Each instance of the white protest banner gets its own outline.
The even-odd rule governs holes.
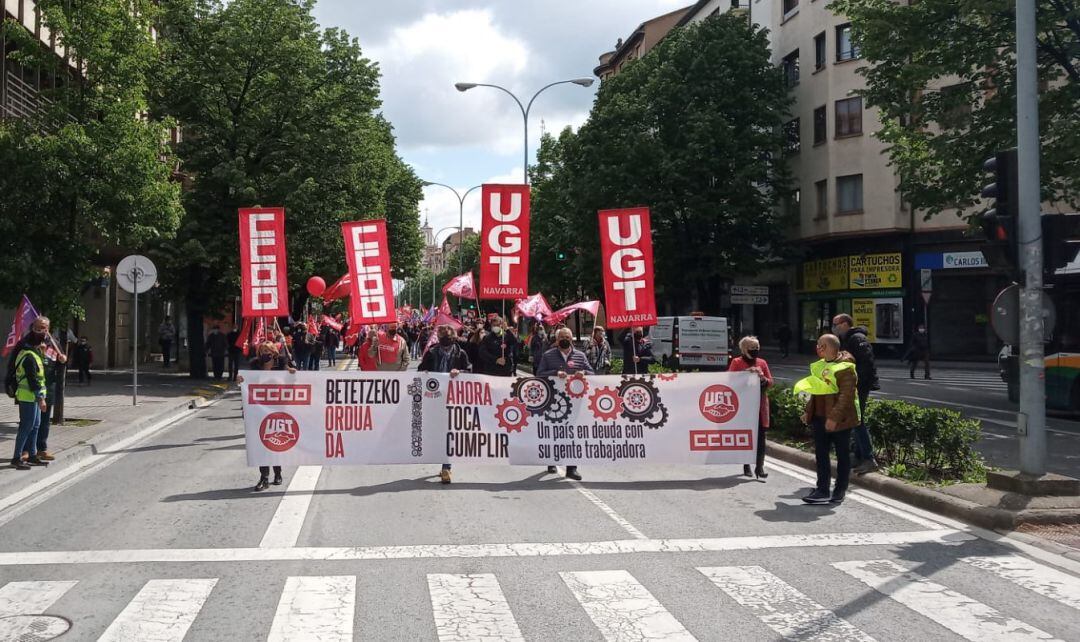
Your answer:
[[[574,465],[646,463],[752,464],[755,457],[760,390],[757,377],[750,373],[678,373],[641,377],[596,376],[562,379],[527,377],[509,378],[464,374],[452,379],[446,374],[415,372],[318,372],[244,371],[242,387],[249,465],[320,465],[464,463],[530,465]]]

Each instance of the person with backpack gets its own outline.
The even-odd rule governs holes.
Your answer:
[[[43,333],[33,328],[16,348],[5,384],[7,394],[14,398],[19,408],[19,425],[15,441],[11,466],[18,470],[28,470],[33,466],[47,466],[48,462],[38,458],[37,442],[42,413],[48,411],[47,396],[45,355],[47,330]],[[22,458],[23,451],[29,455],[25,463]]]

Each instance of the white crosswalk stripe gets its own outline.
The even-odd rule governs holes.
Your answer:
[[[878,627],[861,629],[809,596],[818,594],[822,586],[798,587],[779,570],[764,565],[676,567],[681,586],[690,575],[700,573],[717,588],[701,588],[708,593],[691,598],[704,612],[694,614],[693,633],[628,570],[590,570],[557,572],[569,592],[547,598],[540,609],[530,597],[525,611],[514,613],[496,573],[430,573],[425,576],[435,634],[440,642],[525,640],[519,621],[536,628],[538,617],[548,628],[553,621],[591,621],[596,630],[581,637],[595,637],[596,632],[610,642],[659,639],[681,641],[716,638],[731,619],[755,617],[779,639],[822,642],[866,642],[893,637],[894,631]],[[1060,605],[1080,611],[1080,577],[1018,555],[960,557],[955,569],[985,575],[985,581],[1011,583],[1032,593],[1029,601],[998,610],[890,560],[835,561],[830,565],[853,579],[841,580],[844,590],[863,595],[864,585],[914,613],[908,620],[912,635],[941,636],[941,626],[964,638],[981,642],[1020,642],[1057,639],[1052,634],[1017,619],[1033,612],[1032,600],[1043,600],[1059,613],[1044,625],[1063,638],[1080,639],[1080,620],[1062,619]],[[358,576],[287,576],[276,605],[266,603],[265,621],[269,620],[269,641],[311,640],[332,641],[353,640],[357,604],[375,604],[371,595],[357,595]],[[150,579],[126,605],[112,607],[120,612],[100,636],[103,641],[180,641],[187,636],[214,593],[219,579]],[[0,639],[11,639],[3,633],[39,622],[30,616],[46,614],[63,623],[51,610],[62,597],[66,605],[89,589],[72,580],[58,581],[14,581],[0,586]],[[94,623],[74,620],[72,631],[83,640]],[[515,572],[512,576],[518,590],[523,577]],[[875,619],[860,627],[877,627]]]
[[[1021,642],[1031,640],[1057,640],[1053,636],[1024,622],[1011,618],[976,600],[916,574],[890,560],[835,562],[832,566],[861,581],[872,588],[963,637],[968,640],[983,642]]]
[[[7,583],[0,590],[0,617],[29,614],[39,614],[44,613],[69,590],[76,585],[77,581],[19,581]]]
[[[738,566],[734,567],[703,567],[697,569],[739,604],[750,609],[758,618],[786,640],[825,642],[858,641],[863,642],[873,642],[874,638],[867,635],[760,566]]]
[[[436,628],[440,642],[492,642],[503,641],[512,642],[524,640],[495,575],[491,574],[429,574],[427,578]]]
[[[690,641],[697,640],[660,603],[657,599],[626,570],[609,571],[565,572],[559,574],[608,642],[637,642],[643,640]]]
[[[105,631],[98,642],[181,642],[189,628],[216,584],[218,579],[185,579],[163,580],[149,580]]]
[[[315,640],[322,642],[345,642],[353,639],[353,626],[355,607],[355,594],[356,578],[352,576],[304,576],[287,578],[271,627],[268,642],[285,642]]]
[[[960,560],[978,568],[987,571],[1041,595],[1076,609],[1080,610],[1080,579],[1051,567],[1017,556],[1003,556],[1001,557],[965,557]]]

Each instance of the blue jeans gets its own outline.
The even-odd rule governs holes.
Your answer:
[[[852,434],[854,445],[854,453],[857,460],[864,461],[869,461],[874,460],[873,448],[870,435],[864,421],[860,421],[860,424],[853,429]],[[860,417],[865,417],[867,399],[869,395],[869,391],[863,392],[860,391],[858,395],[858,402],[860,406],[861,413]]]
[[[336,364],[336,346],[329,346],[326,348],[327,352],[328,365],[332,366]]]
[[[313,371],[318,371],[320,368],[320,358],[315,352],[311,352],[307,358],[307,363],[306,370]]]
[[[35,441],[37,451],[42,452],[47,451],[47,444],[51,422],[51,416],[54,402],[53,389],[49,389],[48,393],[46,410],[41,415]]]
[[[20,419],[19,426],[15,441],[13,460],[19,460],[23,451],[29,452],[30,457],[36,456],[36,439],[41,417],[41,413],[36,400],[31,402],[18,402]]]

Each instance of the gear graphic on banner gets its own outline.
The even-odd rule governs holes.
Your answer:
[[[556,394],[553,383],[549,379],[537,377],[518,377],[512,385],[512,396],[522,402],[533,416],[543,415],[554,401]]]
[[[609,387],[602,387],[593,391],[589,398],[589,409],[597,419],[605,421],[611,421],[617,418],[622,409],[622,399],[620,398],[618,389]]]
[[[582,376],[569,376],[565,381],[565,391],[571,398],[578,399],[583,398],[589,393],[590,385],[586,378]]]
[[[496,406],[495,417],[500,427],[507,432],[520,432],[528,423],[529,412],[525,404],[518,400],[511,397],[505,399]]]
[[[570,415],[572,411],[572,406],[570,398],[566,393],[560,392],[555,392],[552,404],[544,411],[544,417],[552,422],[561,422],[566,420]]]

